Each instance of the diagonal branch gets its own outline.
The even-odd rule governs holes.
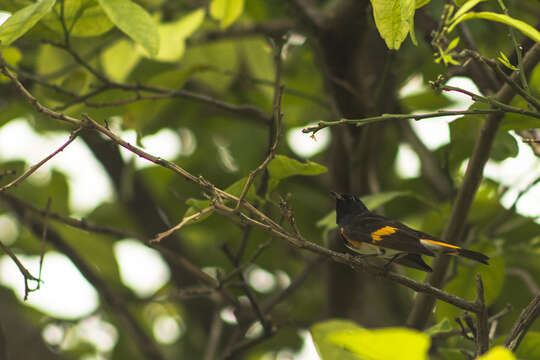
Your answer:
[[[540,294],[537,294],[532,300],[529,304],[522,312],[504,342],[505,346],[512,351],[515,351],[525,336],[531,326],[534,322],[540,315]]]
[[[453,206],[451,215],[441,238],[444,241],[452,243],[457,241],[461,238],[470,209],[477,189],[481,181],[484,167],[490,155],[494,140],[504,113],[499,112],[487,115],[466,170],[463,182]],[[435,304],[435,298],[422,294],[416,297],[413,307],[408,319],[409,326],[419,329],[424,328]],[[433,264],[434,272],[427,277],[427,283],[437,287],[442,286],[450,260],[446,255],[435,259]],[[540,60],[540,44],[536,43],[529,51],[524,58],[523,62],[525,71],[529,73]],[[506,83],[497,93],[494,98],[501,103],[508,103],[514,95],[514,90]],[[516,78],[517,74],[513,74],[512,79]]]

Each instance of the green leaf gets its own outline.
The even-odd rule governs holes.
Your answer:
[[[492,151],[491,158],[496,161],[502,161],[510,157],[514,158],[518,155],[519,151],[518,145],[516,139],[512,135],[505,131],[499,131],[496,135]]]
[[[504,279],[505,264],[502,256],[492,257],[489,261],[490,265],[488,266],[474,262],[464,260],[457,270],[458,272],[454,279],[448,283],[444,290],[457,296],[470,300],[476,299],[476,286],[475,277],[478,272],[482,276],[485,292],[485,300],[487,305],[492,304],[500,294]],[[442,302],[438,302],[435,313],[437,319],[441,320],[445,318],[453,319],[461,314],[462,310],[452,305]],[[485,249],[481,249],[482,252],[486,253]],[[474,251],[479,249],[470,249]]]
[[[451,41],[446,50],[446,52],[450,52],[452,50],[458,45],[460,39],[458,36]]]
[[[343,320],[331,320],[319,323],[318,323],[311,327],[310,332],[317,351],[322,360],[358,360],[357,356],[328,340],[328,337],[335,332],[347,330],[353,331],[359,329],[358,325],[351,321]]]
[[[14,41],[23,35],[29,30],[44,16],[50,11],[56,0],[44,0],[25,7],[17,11],[0,26],[0,41],[2,42],[2,46],[9,46]]]
[[[244,8],[244,0],[213,0],[210,4],[210,14],[215,20],[220,20],[220,28],[226,28],[232,24],[243,12]]]
[[[161,45],[158,53],[155,57],[156,60],[165,61],[177,61],[183,56],[185,49],[185,40],[199,28],[203,21],[205,16],[205,10],[201,8],[192,12],[176,21],[171,23],[161,24],[158,27]]]
[[[342,330],[331,333],[328,337],[329,341],[341,346],[355,354],[361,359],[380,360],[396,359],[407,360],[427,360],[430,341],[429,335],[414,330],[403,328],[388,328],[376,330],[371,330],[359,328],[354,330]]]
[[[7,64],[13,67],[16,67],[19,62],[22,58],[22,55],[18,48],[14,47],[6,47],[2,49],[2,54]],[[0,74],[0,83],[4,83],[12,81],[9,78],[2,74]]]
[[[273,160],[269,163],[268,170],[271,177],[276,180],[281,180],[285,178],[297,175],[312,176],[321,174],[327,171],[327,167],[308,160],[304,163],[301,162],[283,155],[276,155]]]
[[[400,0],[401,18],[406,20],[409,25],[409,31],[413,44],[417,46],[418,45],[417,41],[415,37],[414,28],[414,16],[416,8],[416,4],[415,0]]]
[[[428,4],[429,2],[430,4],[430,0],[416,0],[415,3],[416,9],[420,8]]]
[[[91,37],[98,36],[110,30],[114,25],[109,19],[103,10],[95,0],[70,0],[64,2],[64,21],[70,36],[81,37]],[[57,14],[60,14],[60,4],[56,4],[56,13],[50,12],[40,21],[47,27],[60,34],[64,35],[64,29]]]
[[[455,103],[452,99],[447,96],[443,94],[438,94],[431,90],[426,90],[419,93],[409,95],[404,97],[400,100],[402,104],[411,110],[416,110],[435,111],[449,106]]]
[[[388,48],[392,50],[398,50],[408,34],[410,27],[410,17],[402,17],[401,0],[371,0],[375,22],[377,28],[381,36],[385,41]]]
[[[531,38],[536,42],[540,42],[540,32],[530,25],[522,21],[503,14],[501,14],[490,12],[469,12],[456,19],[449,28],[448,32],[452,31],[455,26],[461,22],[470,19],[484,19],[497,22],[503,23],[507,25],[515,28],[520,31],[525,35]]]
[[[507,57],[504,53],[505,52],[500,51],[499,53],[499,57],[497,58],[501,64],[502,64],[509,69],[514,71],[518,71],[519,69],[510,63],[509,59]]]
[[[524,338],[516,351],[516,356],[520,359],[540,359],[540,332],[529,331]]]
[[[477,360],[515,360],[516,358],[512,352],[506,348],[502,346],[499,346],[492,348],[489,352],[478,358]]]
[[[487,0],[470,0],[465,2],[466,3],[460,2],[463,4],[456,4],[461,7],[460,8],[454,15],[450,21],[451,22],[455,21],[458,18],[466,13],[474,7],[481,2],[486,1]]]
[[[128,76],[141,59],[141,54],[137,51],[134,43],[124,38],[122,38],[102,52],[101,57],[101,61],[106,75],[112,80],[120,82],[125,81]]]
[[[98,0],[101,6],[107,15],[114,24],[127,35],[136,42],[140,44],[153,56],[157,54],[159,50],[159,37],[158,28],[155,22],[150,15],[145,9],[129,0]]]
[[[427,335],[432,336],[438,333],[445,332],[452,330],[452,327],[448,318],[445,318],[441,320],[441,321],[434,325],[424,331]]]

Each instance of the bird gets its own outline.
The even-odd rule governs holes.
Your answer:
[[[347,248],[364,257],[376,257],[388,260],[384,267],[387,269],[391,263],[397,263],[404,266],[432,273],[432,268],[422,260],[422,255],[434,257],[441,254],[458,256],[473,260],[488,265],[489,257],[479,252],[468,250],[456,245],[446,242],[426,233],[411,228],[395,220],[379,215],[368,210],[364,203],[356,195],[343,194],[331,192],[336,199],[336,219],[339,235]]]

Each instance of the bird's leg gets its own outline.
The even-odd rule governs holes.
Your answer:
[[[396,259],[402,255],[403,255],[402,253],[398,253],[393,256],[388,261],[383,267],[385,273],[388,272],[390,266]]]

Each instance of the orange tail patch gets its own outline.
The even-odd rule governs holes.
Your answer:
[[[427,242],[432,244],[437,245],[454,249],[461,249],[459,248],[461,247],[450,244],[434,240],[421,238],[420,241],[422,241]]]

